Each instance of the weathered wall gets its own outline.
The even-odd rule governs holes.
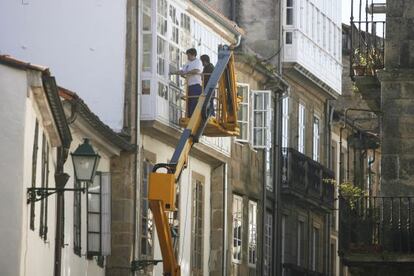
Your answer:
[[[414,119],[414,95],[412,92],[414,88],[414,52],[412,35],[414,26],[414,14],[413,1],[390,1],[387,5],[387,20],[385,58],[385,70],[381,71],[378,75],[381,82],[381,107],[383,114],[382,141],[382,158],[381,162],[382,170],[382,175],[381,190],[383,195],[391,196],[394,195],[412,195],[414,191],[414,187],[413,183],[414,177],[414,133],[413,129]]]
[[[25,125],[26,95],[27,91],[26,72],[1,65],[0,66],[0,88],[2,96],[0,103],[0,127],[2,131],[0,133],[0,146],[1,150],[0,167],[0,171],[2,175],[1,182],[2,192],[0,196],[1,207],[0,210],[0,231],[1,235],[0,242],[0,274],[5,275],[19,275],[20,272],[21,232],[15,230],[23,228],[22,212],[25,207],[22,203],[24,199],[25,193],[23,189],[24,180],[28,180],[27,176],[24,172],[24,160],[29,157],[24,145],[25,135],[29,130]],[[13,215],[10,214],[10,210],[13,210]]]

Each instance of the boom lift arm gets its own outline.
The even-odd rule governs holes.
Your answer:
[[[156,164],[149,176],[149,192],[148,196],[151,209],[156,227],[162,255],[164,275],[171,276],[181,276],[180,267],[174,252],[172,237],[167,215],[166,211],[174,211],[175,205],[175,198],[176,184],[180,177],[182,172],[186,166],[190,151],[193,145],[198,142],[207,127],[215,127],[219,130],[215,136],[237,136],[239,132],[237,124],[237,99],[236,82],[232,49],[228,46],[219,46],[218,57],[218,61],[213,71],[202,95],[200,95],[197,105],[182,134],[178,144],[172,157],[170,163],[164,163]],[[219,121],[209,116],[209,106],[213,97],[217,84],[219,84],[218,103],[222,108]],[[157,171],[164,168],[163,172]]]

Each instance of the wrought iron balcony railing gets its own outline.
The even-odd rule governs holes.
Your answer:
[[[385,21],[377,19],[372,10],[375,5],[374,0],[351,0],[351,10],[350,32],[348,33],[350,45],[350,75],[353,80],[357,76],[374,76],[377,69],[382,69],[384,65],[385,33]],[[358,12],[354,14],[354,7],[357,8]]]
[[[283,263],[284,275],[287,276],[324,276],[325,274],[318,272],[306,269],[302,267],[298,266],[294,264],[285,263],[284,265]]]
[[[344,198],[340,197],[340,250],[344,255],[355,253],[376,254],[384,252],[388,252],[402,254],[414,254],[414,197],[406,196],[404,197],[352,197]]]
[[[335,187],[330,180],[334,179],[334,172],[303,154],[292,148],[284,148],[282,156],[282,192],[292,192],[314,201],[318,204],[324,204],[325,207],[334,208],[334,203]]]

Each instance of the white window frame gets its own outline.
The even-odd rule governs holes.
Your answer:
[[[239,264],[242,262],[243,250],[243,214],[243,198],[240,196],[233,194],[233,207],[232,211],[233,217],[233,223],[232,228],[233,232],[232,255],[232,261]],[[235,247],[235,244],[237,244],[237,247]]]
[[[271,90],[251,90],[252,96],[253,97],[252,104],[252,135],[251,133],[252,146],[255,148],[270,148],[271,146],[271,102]],[[262,131],[262,138],[259,142],[255,140],[256,136],[256,131]],[[258,126],[256,124],[256,116],[262,116],[262,125]],[[258,108],[256,108],[256,100],[260,94],[261,106]]]
[[[251,267],[256,267],[257,261],[257,202],[250,200],[249,199],[248,208],[248,223],[249,221],[248,230],[248,265]]]
[[[313,119],[313,160],[318,161],[319,163],[320,159],[320,117],[316,114],[314,114]]]
[[[111,254],[111,173],[97,172],[96,173],[93,184],[88,187],[87,196],[87,256],[107,256]],[[95,210],[96,205],[92,205],[92,197],[95,197],[99,199],[99,210]],[[93,248],[94,244],[91,242],[93,236],[98,236],[99,243],[94,245],[98,246]],[[98,217],[98,225],[93,223],[94,222],[90,219],[94,217]]]
[[[294,1],[296,0],[286,0],[285,3],[285,25],[288,26],[293,26],[295,22],[294,9],[295,4]],[[291,24],[288,24],[288,12],[291,11]],[[288,6],[288,2],[291,2],[291,5]]]
[[[287,148],[289,145],[289,97],[284,97],[282,100],[282,147]]]
[[[265,250],[264,263],[264,267],[263,276],[268,276],[272,275],[272,266],[273,256],[272,252],[273,244],[273,214],[267,211],[266,210],[265,217],[265,226],[264,224],[265,230],[264,244]]]
[[[236,137],[236,141],[243,142],[249,142],[250,134],[250,87],[248,84],[242,83],[237,83],[237,92],[239,87],[247,87],[247,93],[246,97],[242,97],[242,100],[239,105],[239,109],[238,114],[237,121],[240,127],[241,124],[245,125],[246,129],[246,133],[247,137],[241,137],[242,133],[241,129],[240,132],[240,136]],[[244,121],[241,116],[243,112],[247,112],[247,121]]]
[[[318,267],[320,254],[321,234],[320,226],[314,224],[312,228],[312,230],[311,235],[312,233],[311,242],[311,268],[313,271],[317,271]],[[318,233],[318,236],[316,236],[316,233]]]
[[[304,249],[304,243],[305,239],[301,239],[304,237],[306,231],[305,230],[305,220],[301,218],[298,219],[297,236],[297,246],[296,250],[297,258],[297,265],[299,266],[303,265],[301,256]]]
[[[306,126],[306,108],[304,104],[300,102],[298,106],[298,151],[303,154],[305,154],[305,138],[306,130],[305,132]]]

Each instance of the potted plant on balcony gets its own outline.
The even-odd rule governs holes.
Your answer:
[[[353,62],[352,67],[356,76],[363,76],[365,73],[367,66],[367,59],[365,55],[361,51],[358,47],[357,49],[355,49],[353,56]]]
[[[368,50],[367,59],[367,71],[366,73],[373,76],[376,74],[376,70],[378,69],[382,69],[384,66],[383,57],[382,52],[378,49],[373,47]]]

